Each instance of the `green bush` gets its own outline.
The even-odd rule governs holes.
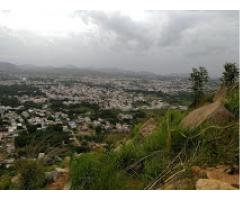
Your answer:
[[[2,175],[0,178],[0,190],[6,190],[11,188],[11,177],[7,175]]]
[[[20,181],[19,185],[20,189],[30,190],[35,189],[39,189],[43,187],[45,183],[45,175],[43,169],[43,164],[39,161],[34,160],[30,159],[22,159],[16,162],[16,170],[20,175]]]
[[[198,163],[203,164],[203,163],[211,165],[215,165],[219,163],[226,164],[231,164],[233,163],[238,164],[239,158],[239,125],[237,124],[230,124],[228,128],[223,128],[216,126],[216,128],[208,128],[213,126],[208,126],[205,132],[195,139],[200,145],[198,151],[196,155],[196,160],[198,160]]]
[[[37,156],[40,153],[45,153],[49,151],[54,148],[62,147],[63,143],[66,145],[70,145],[69,136],[70,138],[70,133],[68,132],[63,132],[63,129],[61,125],[51,125],[53,126],[49,126],[46,130],[38,130],[30,134],[28,134],[24,132],[20,133],[15,139],[15,146],[17,150],[17,151],[21,149],[22,155],[33,157]]]
[[[70,165],[71,173],[71,189],[121,189],[123,185],[122,182],[122,177],[120,172],[118,171],[116,165],[115,167],[114,159],[112,159],[110,155],[106,155],[98,153],[86,153],[77,158],[73,158]]]
[[[144,166],[143,175],[146,180],[150,180],[150,181],[154,179],[159,176],[159,175],[166,167],[169,162],[169,161],[168,157],[164,154],[158,154],[158,155],[154,157],[151,159],[147,160],[144,162]]]
[[[227,96],[226,102],[225,104],[226,108],[232,112],[237,119],[239,116],[239,87],[238,87],[236,88],[235,88],[229,91],[229,94]]]
[[[198,127],[193,129],[184,129],[179,125],[185,115],[185,112],[174,110],[168,110],[157,122],[157,126],[152,134],[143,138],[139,133],[141,125],[136,126],[130,140],[116,149],[105,152],[105,155],[101,153],[90,153],[81,155],[79,158],[74,158],[71,165],[72,189],[126,189],[133,188],[131,184],[127,184],[127,182],[134,183],[135,180],[139,188],[144,187],[153,181],[163,172],[167,170],[169,174],[163,180],[167,178],[178,170],[188,167],[189,170],[194,165],[200,165],[215,166],[218,164],[238,164],[239,146],[238,123],[227,124],[225,128],[214,124],[205,123]],[[192,175],[189,171],[185,171],[178,179],[183,179],[183,183],[186,177],[189,181],[187,188],[193,188],[194,181]],[[132,170],[128,169],[133,166]]]
[[[116,158],[116,162],[119,168],[124,168],[128,166],[130,164],[138,157],[139,157],[139,149],[137,149],[135,145],[131,142],[128,143],[122,146],[120,150],[114,155],[116,155],[115,160]]]

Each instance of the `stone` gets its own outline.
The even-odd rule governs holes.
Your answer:
[[[206,170],[207,176],[209,179],[213,179],[228,183],[232,185],[238,185],[239,188],[239,174],[237,173],[229,174],[227,171],[232,168],[231,167],[223,165],[219,166],[218,166],[214,169],[207,168]]]
[[[55,170],[59,173],[68,173],[68,169],[56,167]]]
[[[38,155],[38,159],[43,159],[45,157],[45,153],[39,153]]]
[[[207,175],[206,176],[206,171],[202,168],[198,166],[192,166],[192,168],[191,169],[193,174],[199,177],[203,178],[204,176],[204,179]]]
[[[234,190],[238,188],[233,187],[231,184],[217,180],[211,179],[199,179],[196,183],[196,189],[199,190]]]

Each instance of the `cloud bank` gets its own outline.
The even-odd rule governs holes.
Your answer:
[[[200,66],[206,66],[211,75],[219,75],[222,71],[222,67],[225,62],[235,62],[239,63],[239,18],[238,11],[134,11],[82,11],[60,12],[37,12],[33,11],[28,13],[9,11],[2,11],[0,14],[0,60],[12,62],[19,64],[52,65],[62,65],[71,64],[81,67],[108,68],[117,68],[138,71],[149,71],[162,74],[175,73],[185,73],[190,71],[192,67]]]

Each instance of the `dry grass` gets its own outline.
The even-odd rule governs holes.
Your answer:
[[[146,136],[151,134],[157,126],[156,121],[152,118],[151,118],[145,122],[140,129],[140,134],[145,137]]]

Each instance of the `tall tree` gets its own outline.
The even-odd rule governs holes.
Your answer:
[[[192,72],[190,75],[190,79],[189,79],[192,83],[192,88],[194,96],[193,105],[197,105],[200,101],[204,95],[204,87],[207,82],[208,82],[209,76],[208,78],[208,73],[205,67],[199,67],[198,69],[193,67]]]
[[[224,83],[226,86],[230,86],[234,84],[234,83],[238,81],[239,71],[237,66],[236,63],[226,63],[224,66],[225,71],[223,73],[223,77],[222,79]]]

